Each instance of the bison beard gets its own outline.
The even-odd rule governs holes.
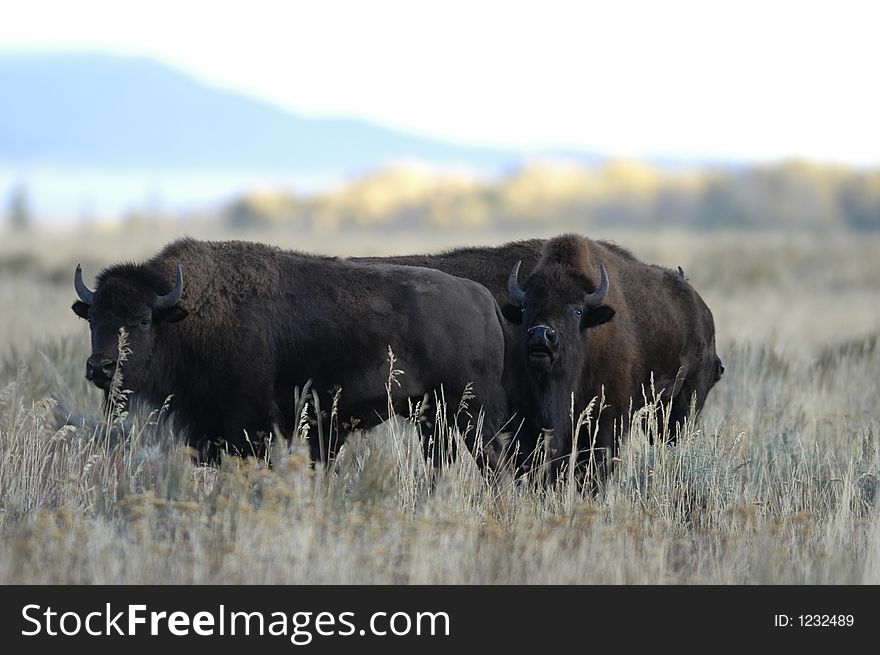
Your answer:
[[[318,440],[318,429],[309,432],[312,457],[331,460],[351,428],[369,428],[388,418],[389,347],[397,359],[395,367],[404,371],[391,386],[393,412],[406,413],[411,405],[436,392],[444,393],[448,425],[457,425],[480,464],[488,464],[494,455],[488,441],[505,420],[509,408],[503,388],[505,337],[503,316],[490,293],[480,285],[436,271],[384,264],[368,265],[283,250],[248,242],[208,242],[185,239],[170,244],[146,264],[117,264],[100,273],[94,292],[87,288],[77,267],[75,313],[89,320],[93,351],[87,363],[87,377],[102,389],[117,365],[116,337],[123,326],[129,334],[130,355],[123,368],[123,386],[141,401],[158,407],[172,395],[171,410],[183,421],[188,441],[204,461],[217,461],[220,451],[265,456],[265,436],[277,426],[287,436],[295,429],[294,390],[309,383],[318,395],[323,442]],[[474,395],[465,411],[458,413],[463,391],[471,383]],[[483,411],[485,443],[475,440],[478,413]],[[439,465],[442,441],[425,454]]]

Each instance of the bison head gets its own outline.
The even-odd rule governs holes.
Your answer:
[[[127,331],[129,353],[125,366],[125,387],[134,390],[141,384],[139,378],[147,368],[156,346],[158,333],[164,324],[182,320],[188,313],[179,304],[183,288],[182,269],[178,263],[173,287],[168,291],[169,282],[154,269],[146,267],[122,266],[107,271],[100,277],[95,291],[90,290],[83,281],[81,266],[76,267],[74,285],[79,299],[72,306],[73,312],[90,323],[92,353],[86,362],[86,379],[107,392],[119,360],[118,339],[121,327]]]
[[[520,287],[518,278],[521,262],[517,262],[509,276],[508,291],[520,310],[518,320],[514,314],[513,321],[523,326],[525,347],[530,368],[534,371],[546,374],[556,371],[569,377],[580,370],[587,358],[585,331],[589,328],[605,323],[613,318],[615,310],[602,303],[610,286],[605,266],[600,264],[600,282],[596,287],[577,270],[556,264],[540,265],[527,278],[524,289]]]

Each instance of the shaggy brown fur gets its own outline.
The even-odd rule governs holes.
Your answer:
[[[310,432],[313,457],[330,457],[346,435],[343,423],[368,428],[387,418],[388,348],[392,350],[403,373],[391,387],[395,411],[407,412],[409,403],[444,389],[452,422],[466,384],[473,383],[476,396],[459,418],[460,427],[472,439],[474,418],[481,409],[486,413],[485,434],[491,435],[506,418],[507,404],[501,383],[504,373],[504,320],[492,296],[480,284],[428,269],[379,264],[368,265],[282,250],[261,244],[236,241],[210,242],[185,239],[172,243],[146,263],[115,265],[99,275],[92,306],[79,300],[73,310],[90,321],[93,356],[114,363],[118,357],[116,338],[120,326],[129,331],[132,354],[123,366],[124,387],[156,407],[173,394],[172,408],[186,425],[191,444],[210,461],[221,447],[240,453],[263,452],[262,436],[278,424],[287,435],[296,423],[293,390],[310,380],[325,411],[336,405],[338,422],[322,417],[325,443],[317,441],[317,429]],[[170,318],[152,308],[157,296],[167,293],[179,263],[183,272],[183,293]]]
[[[698,412],[704,405],[708,392],[720,377],[721,363],[715,352],[715,330],[711,312],[695,290],[674,271],[638,261],[630,252],[620,246],[571,234],[548,241],[536,240],[513,242],[496,247],[464,248],[438,254],[366,259],[376,261],[431,267],[480,282],[492,292],[506,316],[516,319],[521,310],[511,305],[506,283],[515,262],[522,261],[521,280],[530,280],[535,267],[544,267],[543,282],[524,283],[524,287],[552,307],[564,301],[566,287],[581,287],[580,292],[594,290],[599,281],[599,264],[606,266],[611,286],[604,303],[617,312],[612,320],[584,331],[585,356],[580,363],[568,363],[578,368],[577,380],[565,394],[558,392],[554,402],[565,406],[565,419],[568,423],[568,397],[574,391],[576,416],[592,398],[604,395],[607,407],[601,415],[597,445],[604,461],[616,451],[616,435],[626,428],[626,417],[650,399],[651,379],[661,399],[672,404],[666,419],[670,438],[675,439],[675,425],[687,415],[693,397]],[[519,440],[526,460],[537,441],[537,435],[522,433]],[[584,447],[586,438],[580,434],[579,444]],[[519,371],[520,381],[525,384],[524,371]],[[570,450],[570,434],[564,438]]]

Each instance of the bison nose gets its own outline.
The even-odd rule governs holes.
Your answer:
[[[87,359],[86,374],[86,378],[91,381],[97,377],[109,378],[113,376],[116,364],[116,361],[106,357],[98,355],[93,355]]]
[[[529,336],[529,342],[537,344],[552,347],[556,345],[558,338],[557,330],[544,325],[531,326],[527,331]]]

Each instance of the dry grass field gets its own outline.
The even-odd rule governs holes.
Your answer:
[[[82,379],[89,343],[87,326],[71,312],[73,266],[82,261],[88,284],[103,266],[122,259],[144,259],[177,235],[169,229],[127,234],[0,234],[0,583],[768,583],[880,583],[880,238],[844,235],[618,233],[589,235],[615,239],[645,261],[683,267],[715,315],[719,351],[728,371],[710,395],[704,411],[675,446],[651,446],[640,427],[630,435],[608,488],[598,495],[583,494],[567,479],[551,490],[501,479],[487,483],[466,456],[446,471],[431,493],[410,424],[400,419],[350,441],[333,471],[310,470],[304,444],[275,445],[272,468],[227,457],[219,469],[194,467],[170,424],[148,414],[103,416],[99,392]],[[338,255],[404,253],[472,243],[496,243],[526,235],[486,233],[296,235],[293,231],[256,233],[247,237],[287,247]],[[195,237],[230,237],[190,230]]]

